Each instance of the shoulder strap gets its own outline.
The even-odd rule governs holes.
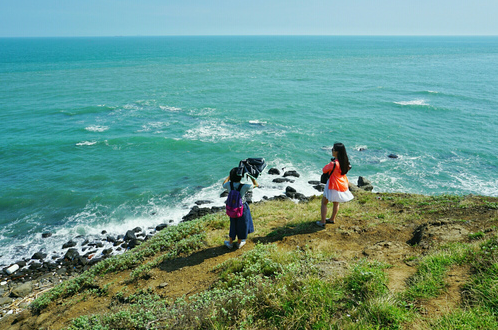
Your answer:
[[[237,191],[239,191],[240,192],[242,188],[243,184],[239,183],[239,188],[238,186]]]
[[[233,182],[230,181],[230,186],[231,190],[234,190]]]

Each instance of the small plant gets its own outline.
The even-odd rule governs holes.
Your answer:
[[[481,231],[478,232],[469,234],[468,236],[470,240],[477,240],[481,239],[485,237],[485,233]]]

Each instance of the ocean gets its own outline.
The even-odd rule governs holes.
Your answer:
[[[401,192],[432,195],[446,194],[498,196],[498,37],[428,37],[250,36],[198,37],[35,38],[0,38],[0,267],[44,251],[49,257],[62,255],[61,246],[70,239],[103,238],[102,231],[115,236],[137,227],[150,231],[160,223],[178,223],[197,200],[210,200],[206,207],[223,205],[221,184],[231,168],[247,157],[265,157],[269,168],[298,171],[301,175],[293,184],[273,183],[274,176],[264,173],[258,180],[262,187],[254,190],[254,201],[282,194],[289,185],[307,196],[319,194],[307,181],[319,179],[322,166],[330,161],[332,144],[338,141],[345,144],[352,166],[348,176],[354,184],[361,175],[373,183],[375,192]],[[52,232],[52,237],[42,238],[44,232]]]

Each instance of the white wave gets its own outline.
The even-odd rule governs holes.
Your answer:
[[[405,106],[408,105],[426,106],[430,105],[428,104],[427,104],[425,100],[421,99],[416,99],[418,100],[407,101],[393,102],[396,104]]]
[[[254,125],[261,126],[263,126],[268,123],[265,121],[253,120],[249,120],[249,124]]]
[[[110,128],[107,126],[103,126],[93,125],[85,128],[85,130],[92,132],[103,132],[108,130]]]
[[[353,148],[353,150],[359,151],[363,151],[368,149],[369,148],[365,145],[355,145]]]
[[[91,146],[97,144],[97,141],[83,141],[75,144],[77,145],[75,146]]]
[[[159,108],[162,110],[175,112],[177,111],[181,111],[182,109],[177,107],[167,106],[161,106],[160,104]]]
[[[223,122],[219,122],[212,120],[210,121],[205,121],[201,122],[198,126],[192,129],[187,130],[183,136],[183,138],[193,140],[198,140],[204,142],[214,142],[226,140],[247,139],[256,134],[260,134],[262,132],[249,132],[238,130],[234,127],[228,125]]]
[[[439,94],[439,92],[435,91],[428,90],[427,92],[431,94]]]

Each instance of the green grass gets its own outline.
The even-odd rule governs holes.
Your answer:
[[[408,261],[417,260],[415,274],[409,278],[403,291],[395,294],[389,291],[387,271],[391,266],[371,259],[347,259],[347,266],[331,274],[322,269],[322,265],[336,265],[337,256],[334,252],[313,250],[306,246],[290,251],[279,249],[274,242],[288,236],[314,233],[317,229],[313,224],[319,217],[320,198],[315,198],[305,204],[283,201],[266,202],[251,207],[253,218],[257,220],[255,240],[261,242],[238,257],[234,257],[212,270],[219,276],[207,291],[174,300],[161,298],[149,289],[134,291],[129,287],[113,294],[98,281],[107,274],[128,269],[128,283],[147,277],[151,270],[165,260],[186,256],[202,248],[221,245],[228,230],[228,222],[224,214],[212,214],[201,219],[168,228],[137,248],[122,255],[105,260],[79,276],[58,286],[35,301],[31,307],[34,312],[41,312],[53,301],[59,302],[65,298],[92,295],[110,296],[111,303],[107,312],[99,315],[78,317],[71,322],[70,329],[354,329],[493,329],[498,327],[498,240],[481,231],[468,235],[469,242],[435,246],[421,255],[403,257]],[[467,222],[461,212],[496,209],[495,199],[488,200],[470,196],[426,196],[403,194],[379,194],[358,192],[354,201],[340,206],[340,221],[355,220],[373,229],[383,223],[400,224],[423,221],[430,215],[435,219],[446,218],[452,211],[456,218]],[[425,315],[416,307],[422,302],[439,297],[446,291],[449,271],[456,266],[471,270],[467,283],[463,283],[462,304],[443,315]]]

